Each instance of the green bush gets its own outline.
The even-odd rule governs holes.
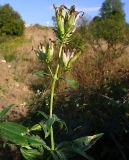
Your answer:
[[[127,48],[129,44],[129,29],[128,25],[125,20],[125,16],[122,4],[122,3],[119,2],[121,1],[115,0],[115,4],[113,0],[105,0],[100,10],[100,12],[98,16],[94,17],[92,21],[90,22],[88,27],[89,31],[88,42],[91,47],[94,54],[95,63],[97,70],[97,71],[101,76],[101,83],[105,83],[105,79],[110,79],[113,69],[113,64],[115,61],[117,59],[127,52]]]
[[[0,34],[3,35],[18,35],[18,36],[23,34],[24,30],[24,23],[19,14],[20,13],[18,13],[15,11],[13,9],[9,4],[5,4],[7,5],[0,6]]]
[[[105,0],[100,10],[100,16],[96,16],[90,24],[91,34],[92,34],[94,39],[97,40],[104,40],[107,44],[109,48],[111,47],[115,47],[115,45],[122,43],[122,45],[126,45],[127,44],[128,34],[127,35],[128,30],[127,23],[126,25],[125,18],[125,14],[123,9],[123,5],[120,0],[114,0],[116,1],[110,0]]]
[[[120,43],[125,44],[125,42],[127,39],[126,31],[127,29],[126,23],[122,22],[124,21],[119,20],[119,18],[114,16],[109,17],[111,18],[104,19],[100,17],[95,18],[92,22],[90,27],[92,34],[95,39],[100,39],[106,41],[106,43],[110,46],[112,46]]]
[[[117,13],[118,15],[119,13],[119,19],[126,21],[125,20],[125,15],[123,7],[123,4],[121,0],[105,0],[102,5],[101,10],[100,8],[100,13],[101,17],[103,17],[105,19],[109,18],[111,15],[116,15],[118,17]]]

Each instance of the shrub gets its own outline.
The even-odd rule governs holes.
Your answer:
[[[100,13],[101,17],[105,18],[105,19],[110,17],[112,15],[119,14],[119,19],[126,21],[125,20],[125,15],[123,7],[123,2],[122,4],[121,0],[105,0],[102,5],[101,10],[100,8]]]
[[[107,43],[108,47],[115,47],[115,45],[117,45],[121,43],[121,44],[126,45],[127,37],[126,33],[127,27],[126,23],[122,22],[124,21],[119,20],[119,18],[114,16],[109,17],[111,18],[104,19],[100,17],[94,18],[95,19],[91,22],[90,26],[91,32],[93,36],[96,40],[103,40]]]
[[[23,34],[24,28],[24,23],[20,16],[18,12],[14,11],[12,7],[8,4],[1,6],[0,9],[0,31],[1,35],[18,35],[18,36]]]
[[[114,1],[110,0],[105,0],[105,1],[101,7],[99,16],[94,17],[94,18],[90,23],[88,27],[90,33],[88,39],[88,41],[94,53],[94,58],[96,62],[96,67],[99,73],[100,71],[102,79],[101,83],[103,83],[105,79],[106,78],[110,79],[111,73],[113,69],[113,64],[115,61],[117,59],[126,53],[126,48],[128,47],[129,43],[128,38],[129,40],[129,29],[128,25],[125,21],[124,13],[122,3],[118,2],[117,6],[115,6]]]

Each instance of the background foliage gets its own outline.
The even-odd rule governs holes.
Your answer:
[[[12,7],[8,4],[1,6],[0,7],[0,34],[3,35],[18,35],[18,36],[23,34],[24,30],[24,23],[22,19],[21,18],[21,17],[18,12],[14,11]]]

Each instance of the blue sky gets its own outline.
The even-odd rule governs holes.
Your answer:
[[[36,24],[36,23],[44,25],[52,25],[52,21],[51,18],[54,14],[53,7],[52,9],[53,4],[58,5],[63,4],[67,6],[75,5],[79,11],[85,11],[87,16],[91,18],[99,13],[98,12],[98,11],[102,4],[104,0],[0,0],[0,5],[2,5],[8,3],[14,8],[14,10],[18,11],[25,22],[25,23],[30,24]],[[126,15],[126,19],[128,23],[129,21],[129,0],[122,0],[123,4],[124,2],[124,7]]]

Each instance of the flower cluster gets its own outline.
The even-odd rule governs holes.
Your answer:
[[[77,60],[81,53],[80,51],[78,52],[75,50],[72,51],[68,49],[66,50],[64,49],[67,44],[68,43],[73,32],[75,31],[77,18],[78,18],[80,14],[81,13],[75,10],[75,6],[71,6],[70,9],[67,8],[63,5],[62,5],[59,7],[54,6],[56,15],[57,29],[57,38],[59,39],[62,46],[61,53],[59,57],[59,61],[57,62],[61,63],[59,62],[63,63],[63,66],[65,71],[69,71],[71,68],[73,63]],[[53,58],[54,48],[54,42],[51,40],[49,40],[49,42],[46,46],[46,48],[43,44],[39,44],[41,45],[35,51],[36,54],[39,59],[46,64],[49,65]]]
[[[72,8],[69,9],[67,8],[63,5],[62,5],[59,7],[54,6],[56,15],[57,27],[57,36],[60,41],[64,43],[66,43],[70,40],[69,39],[74,31],[75,31],[75,27],[76,27],[75,25],[80,13],[81,12],[75,11],[75,7],[74,5],[70,7]]]
[[[46,46],[46,47],[42,44],[40,42],[40,46],[39,44],[38,49],[34,50],[38,58],[45,63],[48,64],[52,61],[54,50],[54,42],[51,40],[49,40],[49,42]]]

